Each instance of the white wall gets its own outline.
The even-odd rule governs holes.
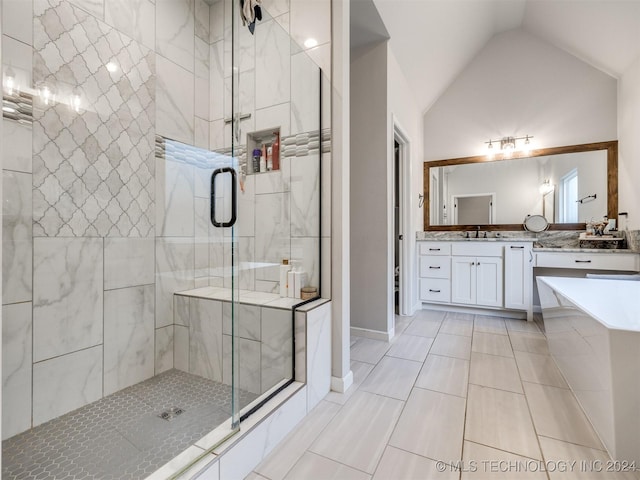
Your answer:
[[[640,230],[640,190],[638,186],[640,181],[640,56],[620,79],[619,85],[618,108],[619,167],[619,212],[629,212],[628,223],[628,228],[632,230]],[[621,217],[621,227],[625,220]]]
[[[388,141],[387,78],[384,73],[387,67],[387,42],[372,45],[351,52],[351,122],[351,180],[350,184],[351,206],[351,326],[386,333],[388,329],[388,281],[392,274],[389,268],[388,201]]]
[[[533,135],[532,148],[547,147],[613,140],[617,138],[617,84],[616,80],[565,52],[520,29],[495,36],[469,65],[425,115],[424,119],[425,159],[432,160],[478,155],[486,151],[485,141],[511,136]]]

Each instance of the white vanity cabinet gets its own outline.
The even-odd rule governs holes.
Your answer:
[[[504,275],[504,304],[505,308],[520,310],[530,310],[532,302],[532,276],[533,261],[532,244],[528,242],[515,243],[505,244],[504,251],[505,264]]]
[[[419,242],[419,264],[418,268],[419,276],[419,290],[420,300],[427,302],[447,303],[451,302],[451,244],[440,242]]]
[[[533,265],[532,242],[480,241],[452,241],[448,242],[418,241],[418,267],[420,300],[426,303],[438,303],[469,307],[474,306],[483,308],[519,310],[531,312],[532,269]]]
[[[493,307],[503,307],[503,246],[501,242],[452,242],[452,303],[467,305],[475,305]]]
[[[619,251],[605,252],[583,252],[569,251],[565,252],[555,251],[540,251],[536,253],[536,267],[571,269],[578,269],[601,270],[624,271],[636,272],[640,270],[640,256],[636,253],[620,253]]]
[[[503,296],[502,287],[503,281],[501,257],[478,257],[452,256],[452,303],[497,307],[501,307]]]

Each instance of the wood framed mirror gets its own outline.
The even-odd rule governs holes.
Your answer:
[[[523,230],[523,223],[528,215],[543,215],[550,223],[549,230],[585,230],[585,221],[602,219],[604,215],[617,221],[618,211],[618,141],[603,142],[537,149],[526,153],[516,152],[509,158],[497,153],[492,159],[486,155],[424,162],[424,231],[460,231],[476,229],[489,230]]]

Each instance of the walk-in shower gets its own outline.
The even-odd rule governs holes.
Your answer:
[[[311,296],[322,293],[321,245],[329,240],[321,225],[322,175],[330,166],[330,131],[327,124],[329,83],[318,66],[289,34],[289,11],[279,2],[267,3],[253,33],[241,22],[237,0],[32,0],[1,0],[14,24],[3,30],[3,187],[2,478],[144,478],[213,430],[226,431],[225,438],[242,428],[242,420],[295,377],[294,308],[303,301],[298,287],[310,287]]]

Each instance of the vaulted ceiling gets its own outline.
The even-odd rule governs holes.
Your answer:
[[[391,49],[412,88],[417,103],[424,112],[430,107],[494,35],[516,28],[522,28],[618,79],[640,55],[640,0],[352,0],[351,20],[352,42],[355,46],[385,38],[388,34]],[[372,10],[373,5],[377,10],[379,17]]]

